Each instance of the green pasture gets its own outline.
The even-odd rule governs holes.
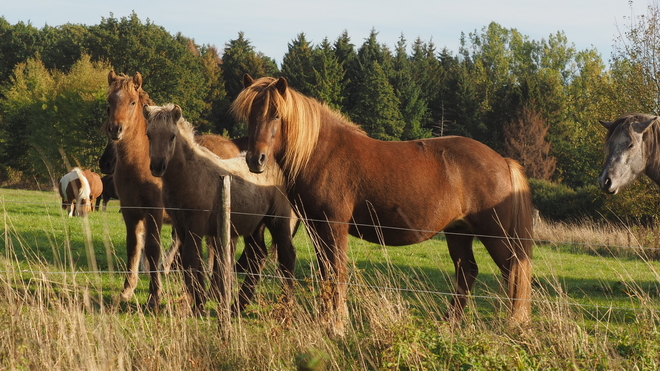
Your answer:
[[[0,202],[3,218],[0,254],[5,260],[3,265],[20,265],[23,279],[46,272],[56,275],[70,275],[73,271],[79,282],[94,282],[93,286],[106,303],[110,303],[123,286],[126,253],[124,247],[125,229],[117,200],[110,201],[107,212],[94,212],[87,218],[69,218],[60,207],[60,200],[55,192],[44,192],[0,189]],[[600,256],[583,249],[550,242],[543,245],[536,245],[534,252],[534,272],[535,306],[567,304],[596,320],[605,314],[624,321],[633,321],[638,313],[651,308],[660,311],[660,262],[641,259]],[[419,306],[423,312],[428,304],[418,300],[420,293],[435,299],[434,309],[443,308],[451,298],[454,269],[443,236],[439,235],[433,239],[417,245],[400,247],[385,247],[351,238],[349,249],[352,276],[351,283],[355,287],[371,287],[384,292],[393,291],[402,293],[412,307]],[[480,273],[473,295],[474,301],[469,310],[481,317],[503,316],[501,308],[503,292],[499,287],[500,273],[481,244],[476,242],[474,247]],[[305,286],[313,287],[316,280],[316,262],[312,243],[302,228],[294,240],[297,251],[296,277],[299,281],[299,296],[308,291]],[[260,286],[257,303],[274,301],[278,291],[276,264],[271,258],[265,271],[266,277]],[[136,294],[138,302],[146,302],[148,276],[142,273]],[[166,289],[172,298],[181,293],[180,280],[168,279]],[[163,231],[163,245],[169,247],[171,226],[165,225]],[[434,318],[441,318],[443,313],[425,313]]]

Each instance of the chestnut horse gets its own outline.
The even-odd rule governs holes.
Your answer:
[[[257,176],[249,171],[242,156],[223,160],[194,139],[192,125],[182,117],[180,106],[170,104],[165,106],[144,106],[144,115],[147,121],[147,135],[149,139],[150,165],[151,173],[157,177],[162,177],[164,204],[172,219],[172,224],[182,241],[181,252],[186,284],[197,310],[202,310],[205,297],[200,289],[204,287],[200,259],[201,238],[205,236],[210,247],[216,249],[215,257],[223,256],[222,246],[217,243],[217,212],[219,205],[218,192],[221,176],[232,175],[231,198],[232,250],[235,249],[236,236],[250,236],[263,222],[268,226],[277,249],[281,272],[285,278],[285,302],[291,301],[295,255],[291,240],[297,221],[284,192],[284,180],[279,168],[273,166],[271,171]],[[265,250],[259,260],[247,263],[247,275],[239,293],[238,309],[242,310],[250,301],[266,256]],[[216,295],[223,293],[220,261],[213,263],[213,285]],[[219,296],[221,301],[229,299]]]
[[[284,170],[289,199],[304,217],[312,235],[318,236],[316,243],[325,306],[336,331],[342,334],[347,313],[345,299],[347,284],[347,247],[349,234],[371,242],[386,245],[407,245],[424,241],[444,230],[450,254],[456,269],[456,292],[448,313],[449,319],[460,319],[466,304],[467,296],[475,281],[478,271],[472,248],[475,235],[481,240],[501,271],[510,299],[511,318],[515,322],[526,322],[531,316],[531,299],[532,207],[529,187],[521,166],[514,160],[503,158],[490,148],[472,139],[461,137],[447,137],[399,142],[387,142],[373,139],[339,113],[289,87],[286,79],[266,77],[255,80],[246,74],[243,82],[245,87],[230,107],[237,119],[248,124],[249,140],[246,160],[251,171],[258,173],[265,171],[273,160]]]
[[[95,201],[102,195],[103,189],[103,183],[101,178],[98,174],[93,172],[89,170],[84,170],[83,174],[87,180],[90,188],[90,206],[92,211],[96,210],[95,209]]]
[[[163,204],[161,198],[162,185],[160,179],[152,176],[149,170],[148,141],[146,135],[146,122],[142,114],[142,105],[152,104],[147,93],[142,88],[142,76],[137,72],[133,77],[117,74],[110,70],[108,77],[107,99],[109,103],[108,113],[109,117],[105,124],[105,129],[114,146],[115,156],[114,183],[126,228],[127,267],[128,272],[120,298],[128,301],[133,295],[138,279],[138,266],[143,248],[151,278],[150,280],[148,306],[155,307],[160,303],[161,289],[160,273],[157,269],[161,254],[160,237],[163,216]]]
[[[83,172],[80,168],[76,167],[63,176],[59,181],[58,186],[58,190],[62,200],[62,209],[67,210],[70,218],[73,215],[86,217],[91,209],[91,191],[89,183]]]
[[[635,180],[643,172],[654,182],[660,186],[660,120],[655,116],[636,113],[630,113],[622,116],[612,122],[599,121],[608,130],[605,141],[605,160],[603,169],[598,179],[600,188],[610,194],[616,194],[619,190]]]

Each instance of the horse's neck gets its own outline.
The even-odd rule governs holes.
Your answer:
[[[660,145],[660,128],[657,127],[657,124],[653,124],[651,128],[651,132],[646,134],[650,135],[644,141],[649,143],[647,143],[646,152],[647,162],[645,170],[645,174],[653,181],[660,186],[660,152]]]
[[[146,122],[142,120],[140,120],[132,125],[129,131],[125,132],[121,140],[117,142],[116,149],[116,153],[118,164],[119,162],[125,167],[141,168],[145,167],[148,169],[149,150],[148,140],[146,136]]]
[[[650,160],[645,170],[645,174],[654,182],[658,185],[660,186],[660,165],[659,160],[656,158]]]
[[[309,175],[313,173],[316,174],[321,171],[324,171],[325,166],[319,166],[316,159],[328,159],[332,158],[332,143],[336,142],[338,133],[343,133],[341,124],[332,120],[322,123],[319,129],[318,138],[313,152],[307,162],[296,174],[292,174],[292,170],[287,165],[284,156],[286,149],[283,145],[275,156],[276,161],[283,172],[287,183],[290,185],[296,184],[300,186],[306,187],[306,180],[313,179],[315,175]]]

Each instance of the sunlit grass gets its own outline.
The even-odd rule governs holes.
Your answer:
[[[148,277],[142,273],[134,300],[123,304],[116,301],[124,279],[124,228],[117,201],[112,201],[106,213],[95,212],[86,219],[68,217],[59,207],[60,200],[54,192],[37,192],[0,189],[0,203],[4,210],[0,254],[0,368],[21,369],[294,369],[296,365],[320,360],[328,369],[605,369],[657,369],[660,364],[659,299],[660,263],[634,253],[619,251],[627,246],[618,240],[618,251],[594,247],[603,239],[628,238],[624,232],[610,231],[610,236],[596,226],[581,226],[574,231],[568,226],[539,228],[536,237],[545,241],[534,250],[534,321],[520,328],[508,325],[505,295],[500,288],[500,273],[480,242],[473,247],[481,271],[463,324],[451,326],[442,320],[451,296],[454,270],[443,235],[415,246],[385,247],[355,239],[350,240],[349,324],[344,338],[330,337],[319,308],[315,255],[309,238],[302,229],[294,240],[297,251],[295,306],[291,317],[282,317],[275,260],[270,259],[253,305],[241,316],[233,319],[229,339],[223,337],[213,303],[209,302],[205,316],[191,318],[181,298],[183,280],[178,272],[165,276],[163,305],[155,312],[144,309],[148,288]],[[164,226],[164,246],[168,246],[169,226]],[[98,271],[88,273],[95,264]]]

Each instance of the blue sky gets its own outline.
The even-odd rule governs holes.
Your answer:
[[[239,0],[226,1],[192,0],[129,1],[121,0],[100,1],[96,0],[1,0],[0,13],[9,23],[28,22],[39,29],[45,25],[56,26],[67,23],[93,25],[110,16],[117,18],[128,16],[134,11],[144,23],[147,19],[175,34],[179,32],[201,44],[215,45],[220,51],[228,41],[237,37],[242,30],[255,48],[280,63],[289,43],[302,31],[310,42],[319,43],[326,37],[333,42],[345,29],[355,45],[360,46],[373,28],[378,32],[378,41],[393,48],[402,33],[410,43],[418,37],[425,41],[432,40],[438,49],[445,47],[457,53],[461,32],[466,34],[481,29],[493,21],[507,28],[513,28],[535,40],[545,39],[558,31],[564,31],[569,41],[580,50],[595,47],[606,62],[610,57],[614,39],[625,30],[631,15],[645,15],[648,2],[633,2],[631,7],[628,0],[459,0],[335,0],[329,1],[307,0],[283,0],[277,1]]]

